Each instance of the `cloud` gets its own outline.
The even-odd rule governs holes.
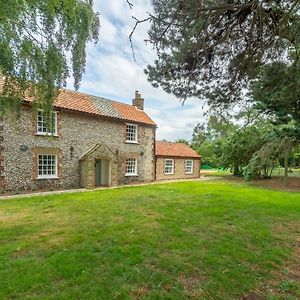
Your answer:
[[[130,0],[135,5],[131,11],[125,0],[94,0],[94,9],[100,13],[100,18],[101,26],[99,43],[95,44],[89,44],[87,48],[87,60],[86,71],[81,84],[80,91],[113,99],[128,103],[130,104],[135,90],[140,90],[145,100],[145,110],[158,125],[157,136],[160,139],[176,140],[178,138],[191,138],[193,129],[197,123],[204,119],[203,114],[206,108],[202,109],[203,103],[196,99],[189,99],[184,106],[172,95],[166,93],[160,88],[153,88],[147,80],[144,70],[148,64],[153,63],[155,57],[155,52],[149,44],[145,44],[144,40],[147,39],[147,33],[149,29],[149,23],[145,22],[140,25],[135,32],[133,38],[133,42],[136,60],[134,61],[130,43],[128,37],[135,23],[132,14],[139,19],[145,19],[152,10],[151,0]]]

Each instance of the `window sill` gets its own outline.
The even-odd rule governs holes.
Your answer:
[[[127,141],[127,139],[125,143],[130,144],[139,144],[139,142],[135,141]]]
[[[137,174],[125,174],[126,177],[137,177],[139,175]]]
[[[174,175],[174,173],[164,173],[164,175]]]
[[[36,136],[40,136],[55,137],[59,137],[59,135],[58,134],[44,133],[35,133]]]
[[[51,177],[51,176],[47,177],[38,177],[35,179],[40,180],[44,180],[55,179],[59,179],[59,177],[55,176]]]
[[[195,172],[187,172],[184,174],[189,175],[190,175],[194,173]]]

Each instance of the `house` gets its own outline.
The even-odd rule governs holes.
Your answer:
[[[195,178],[200,177],[201,156],[187,145],[183,143],[175,143],[163,141],[157,141],[155,153],[156,157],[156,180],[178,179],[182,179]]]
[[[144,100],[137,91],[131,105],[68,90],[62,90],[54,104],[54,111],[49,121],[41,110],[34,110],[30,99],[25,99],[20,119],[16,121],[7,116],[1,119],[0,132],[0,188],[7,191],[58,188],[93,187],[105,185],[110,186],[138,182],[150,182],[155,180],[155,140],[156,124],[144,111]]]

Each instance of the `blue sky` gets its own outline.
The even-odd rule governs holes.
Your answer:
[[[178,138],[191,138],[193,129],[198,122],[203,120],[203,102],[197,99],[188,99],[183,107],[178,99],[173,96],[166,93],[161,88],[153,88],[146,78],[144,71],[145,67],[153,62],[155,58],[155,52],[150,44],[146,45],[144,41],[147,37],[147,32],[149,25],[145,23],[138,27],[134,35],[134,45],[136,60],[135,62],[133,58],[128,37],[134,25],[134,21],[131,16],[133,15],[140,19],[147,17],[147,12],[151,12],[151,0],[130,0],[135,5],[131,11],[125,0],[94,0],[94,9],[100,13],[100,19],[101,25],[99,42],[96,44],[89,44],[87,48],[87,61],[86,70],[79,90],[83,92],[108,98],[127,103],[131,103],[133,97],[136,90],[140,91],[145,101],[145,110],[149,115],[158,125],[157,134],[157,139],[163,139],[174,140]],[[71,80],[67,87],[72,88]]]

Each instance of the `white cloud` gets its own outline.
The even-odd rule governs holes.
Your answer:
[[[164,139],[174,140],[178,138],[191,138],[193,129],[199,121],[203,120],[203,111],[202,107],[203,103],[196,99],[187,100],[186,104],[182,106],[178,99],[173,96],[166,93],[161,88],[153,88],[147,80],[144,70],[147,65],[152,63],[155,58],[155,52],[150,45],[146,45],[144,41],[147,37],[147,32],[149,28],[149,23],[142,23],[137,29],[133,37],[133,43],[136,56],[136,61],[134,61],[128,37],[133,27],[135,22],[132,18],[132,14],[139,19],[143,19],[148,16],[147,12],[152,12],[151,0],[131,0],[135,7],[131,10],[125,0],[94,0],[94,9],[100,12],[100,18],[101,26],[99,43],[95,44],[89,44],[87,50],[87,58],[86,73],[83,78],[80,89],[81,91],[92,94],[106,97],[130,103],[136,89],[141,91],[145,101],[145,110],[158,125],[157,136],[160,139]]]
[[[116,27],[112,24],[108,18],[104,16],[101,16],[101,31],[100,44],[113,44],[117,37],[117,31]]]

